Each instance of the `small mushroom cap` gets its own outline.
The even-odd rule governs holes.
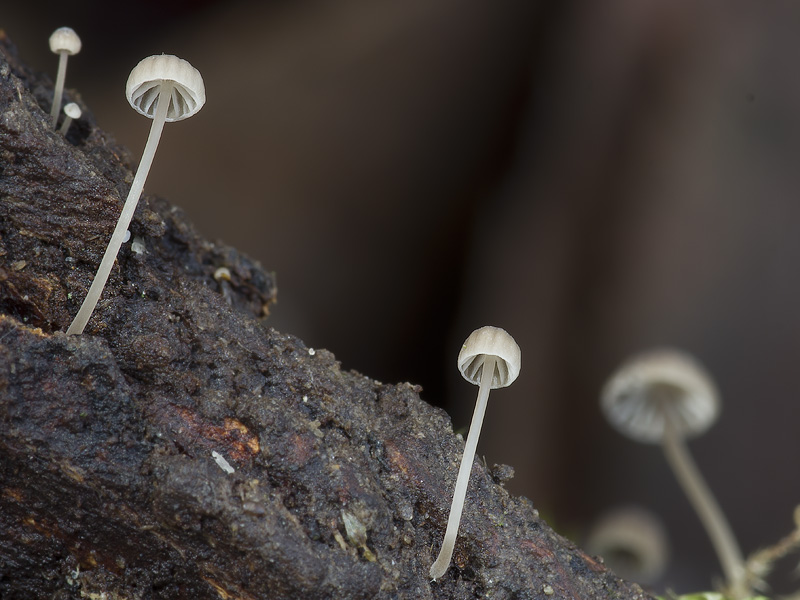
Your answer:
[[[82,112],[78,104],[72,102],[64,105],[63,111],[69,118],[73,119],[77,119],[81,117]]]
[[[703,367],[692,357],[680,351],[669,349],[661,349],[638,354],[622,365],[611,377],[602,390],[601,407],[608,421],[622,434],[642,443],[659,443],[663,438],[666,421],[668,417],[678,436],[688,438],[703,434],[716,420],[720,411],[719,395],[713,382]]]
[[[131,106],[138,112],[153,119],[161,85],[169,81],[173,86],[166,121],[171,122],[183,120],[197,113],[205,103],[206,98],[203,80],[199,72],[189,62],[172,55],[155,55],[144,59],[131,71],[126,86],[126,96]]]
[[[66,27],[62,27],[55,30],[51,35],[49,39],[49,45],[52,52],[57,54],[62,52],[71,55],[79,53],[82,46],[80,38],[72,28]]]
[[[521,368],[521,350],[511,335],[501,328],[490,326],[485,326],[474,331],[465,341],[459,354],[457,363],[459,370],[464,378],[474,384],[479,385],[481,381],[483,364],[486,356],[493,356],[497,360],[490,387],[492,389],[509,386],[518,376]]]

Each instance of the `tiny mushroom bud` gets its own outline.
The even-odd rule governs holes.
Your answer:
[[[601,406],[608,421],[621,433],[639,442],[660,444],[675,475],[706,529],[719,558],[732,596],[740,599],[751,592],[743,587],[744,562],[740,548],[724,515],[692,459],[685,443],[686,439],[703,433],[718,419],[720,403],[716,388],[709,375],[693,358],[679,351],[663,349],[643,353],[634,357],[619,368],[604,386],[601,398]]]
[[[84,301],[66,334],[81,334],[99,299],[134,213],[157,148],[165,121],[180,121],[193,115],[201,109],[206,99],[203,81],[199,71],[186,61],[171,55],[157,55],[143,59],[131,72],[126,85],[126,95],[131,106],[138,112],[153,120],[147,142],[138,168],[120,216],[95,277]]]
[[[52,52],[59,55],[59,61],[54,92],[54,96],[51,111],[52,125],[55,129],[62,102],[62,95],[64,86],[68,56],[76,54],[81,51],[81,40],[74,30],[68,27],[62,27],[55,30],[51,35],[49,39],[49,45]]]
[[[66,135],[73,120],[81,117],[82,112],[78,104],[72,102],[65,105],[63,112],[65,113],[65,118],[59,131],[62,135]]]
[[[441,578],[448,569],[453,553],[470,475],[490,389],[508,386],[518,377],[521,365],[521,351],[512,337],[505,330],[495,327],[487,326],[474,331],[466,340],[459,354],[457,363],[462,376],[468,381],[479,386],[478,396],[458,474],[447,526],[440,553],[430,569],[430,575],[433,580]]]

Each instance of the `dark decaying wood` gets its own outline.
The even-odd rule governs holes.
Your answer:
[[[309,349],[297,338],[270,329],[263,321],[276,292],[273,276],[235,250],[201,240],[178,209],[159,198],[144,196],[130,228],[135,245],[125,243],[98,308],[81,337],[63,334],[87,291],[132,179],[132,156],[95,125],[89,109],[65,139],[48,125],[52,81],[27,69],[4,34],[0,34],[0,598],[194,598],[645,598],[640,587],[622,581],[547,526],[527,499],[510,496],[501,485],[510,469],[475,465],[452,568],[439,583],[429,582],[428,571],[442,538],[463,442],[454,435],[446,413],[423,402],[415,385],[386,385],[354,372],[343,372],[330,351]],[[222,266],[230,271],[230,280],[216,272]],[[79,95],[68,91],[68,99],[83,104]]]

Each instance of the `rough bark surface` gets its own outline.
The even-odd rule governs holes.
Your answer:
[[[63,334],[88,289],[133,177],[131,156],[98,127],[77,93],[67,91],[67,98],[82,105],[84,115],[65,138],[49,127],[52,81],[25,68],[4,33],[0,32],[0,598],[193,598],[612,598],[637,599],[647,597],[637,585],[624,582],[545,525],[528,499],[511,497],[501,485],[511,469],[475,464],[452,567],[439,583],[430,583],[427,572],[441,542],[463,442],[454,435],[446,413],[423,402],[411,384],[386,385],[354,372],[343,372],[330,352],[306,347],[300,339],[267,328],[262,321],[276,292],[272,275],[236,251],[201,240],[176,207],[145,194],[130,227],[135,244],[124,244],[100,303],[83,336]],[[214,456],[224,458],[235,471],[228,473]],[[229,269],[230,279],[218,275],[220,266]]]

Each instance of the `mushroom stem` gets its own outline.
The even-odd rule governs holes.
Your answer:
[[[65,115],[64,122],[63,120],[62,125],[59,130],[59,133],[66,136],[73,119],[67,115]]]
[[[81,114],[82,114],[79,106],[75,103],[69,103],[65,105],[63,112],[66,114],[59,131],[62,135],[66,136],[73,119],[80,118]]]
[[[677,434],[671,420],[667,418],[665,424],[662,445],[666,458],[679,482],[705,527],[718,556],[729,587],[729,592],[732,597],[738,599],[748,596],[752,592],[744,586],[745,566],[743,556],[730,526],[721,509],[694,462],[682,437]]]
[[[100,297],[131,221],[140,197],[158,145],[165,122],[173,87],[172,83],[164,81],[158,96],[157,105],[147,142],[135,176],[120,216],[96,274],[85,299],[73,321],[67,331],[68,335],[82,333]]]
[[[430,575],[433,580],[441,578],[448,569],[452,556],[462,513],[467,489],[481,428],[485,413],[497,359],[493,356],[487,355],[482,367],[478,398],[476,404],[458,474],[447,526],[440,553],[430,569]]]
[[[57,74],[54,91],[54,95],[51,113],[52,127],[55,128],[60,110],[61,109],[62,97],[65,81],[67,62],[69,54],[66,52],[62,51],[58,53],[59,55],[59,60]]]

